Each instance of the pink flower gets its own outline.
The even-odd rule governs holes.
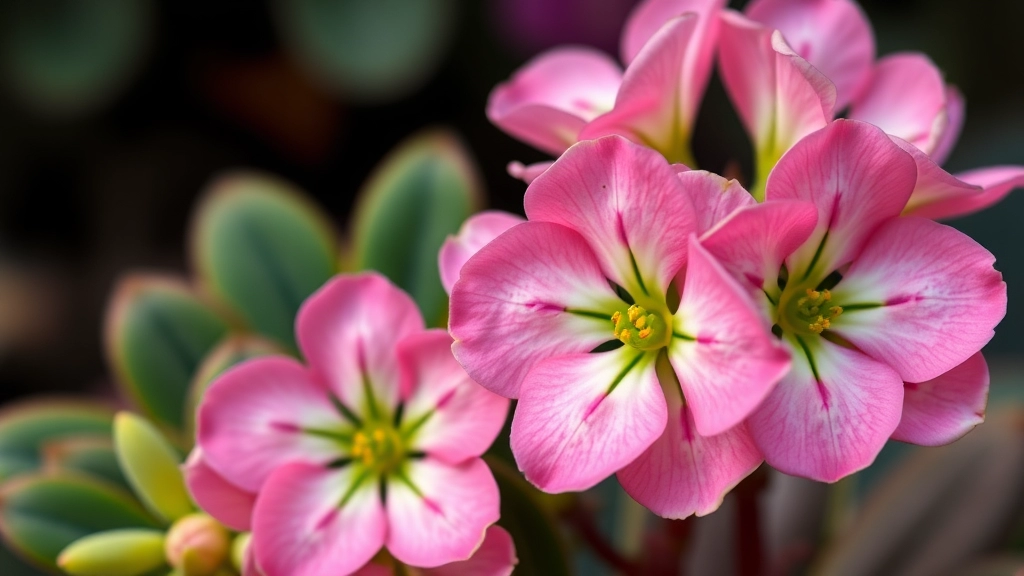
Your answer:
[[[742,422],[789,368],[789,357],[775,342],[749,295],[694,238],[735,206],[754,201],[734,183],[699,170],[677,174],[660,154],[615,135],[574,145],[527,189],[525,203],[528,222],[515,226],[481,249],[466,263],[452,292],[450,322],[455,355],[475,380],[503,396],[519,398],[510,437],[520,469],[532,483],[549,492],[587,489],[616,471],[626,491],[659,515],[678,517],[714,511],[726,491],[760,464],[761,459]],[[814,212],[808,208],[790,219],[813,226]]]
[[[749,430],[768,463],[786,473],[832,482],[869,465],[890,436],[927,445],[951,441],[980,421],[988,375],[977,352],[992,338],[994,328],[1006,312],[1006,287],[990,253],[960,232],[930,220],[900,216],[917,180],[915,160],[874,126],[850,120],[839,120],[802,140],[783,157],[768,179],[766,204],[738,210],[701,240],[705,247],[760,297],[779,337],[793,352],[793,367],[748,419]],[[813,230],[783,228],[773,223],[795,200],[815,205],[818,221]]]
[[[597,50],[581,47],[559,48],[541,54],[516,72],[509,81],[496,87],[489,98],[487,113],[492,122],[511,135],[554,155],[559,155],[575,142],[616,133],[660,151],[669,161],[690,164],[689,138],[710,73],[718,25],[716,14],[725,5],[725,0],[646,0],[634,10],[624,28],[620,54],[626,67],[624,72],[612,58]],[[537,170],[522,175],[532,178]]]
[[[439,268],[441,280],[446,292],[450,294],[454,283],[458,280],[462,267],[469,258],[481,248],[511,227],[523,222],[524,219],[514,214],[495,210],[482,212],[472,216],[464,222],[456,236],[448,236],[439,253]]]
[[[836,113],[848,108],[847,118],[869,122],[923,152],[917,159],[922,171],[935,171],[953,148],[964,119],[964,100],[956,88],[946,85],[937,66],[921,53],[896,53],[876,60],[872,29],[864,13],[853,0],[755,0],[746,7],[746,17],[730,11],[723,15],[719,64],[728,91],[754,143],[760,184],[753,192],[760,196],[766,175],[783,154],[804,135],[825,125]],[[1014,188],[1024,186],[1024,167],[993,167],[965,173],[943,186],[931,181],[919,183],[904,213],[934,218],[962,216],[994,204]]]
[[[267,576],[286,575],[304,576],[354,573],[384,546],[400,561],[413,566],[433,567],[469,558],[482,542],[486,528],[498,518],[498,489],[488,468],[479,457],[500,431],[508,402],[476,385],[455,361],[450,352],[451,338],[442,331],[427,331],[411,298],[376,273],[336,277],[305,301],[297,316],[296,333],[308,366],[286,357],[257,358],[230,369],[213,383],[199,408],[198,439],[204,464],[244,492],[258,493],[251,521],[256,558]]]

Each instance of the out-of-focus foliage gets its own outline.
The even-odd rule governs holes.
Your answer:
[[[438,67],[450,43],[456,17],[456,2],[451,0],[347,0],[277,0],[275,12],[279,31],[288,49],[313,78],[328,88],[348,98],[366,102],[392,101],[407,95],[424,84]]]
[[[118,461],[134,492],[151,513],[169,523],[194,511],[194,507],[182,478],[180,467],[182,460],[181,456],[163,437],[157,429],[144,419],[123,411],[115,417],[114,440]]]
[[[412,136],[393,151],[378,166],[361,191],[352,223],[352,263],[356,269],[374,269],[383,273],[414,298],[429,325],[443,325],[447,315],[447,298],[440,281],[437,258],[441,246],[448,235],[456,233],[464,220],[480,206],[482,193],[479,175],[469,154],[454,133],[435,129]]]
[[[89,438],[109,441],[112,428],[113,410],[100,403],[81,400],[59,399],[38,399],[9,404],[0,415],[0,481],[8,480],[19,474],[37,470],[42,464],[50,445],[64,440]]]

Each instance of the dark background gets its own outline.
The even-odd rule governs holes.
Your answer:
[[[71,112],[50,108],[23,92],[11,77],[9,55],[0,55],[4,75],[0,106],[0,400],[41,392],[107,389],[100,328],[107,296],[118,276],[132,268],[187,273],[186,238],[191,209],[209,179],[223,169],[246,166],[271,171],[297,183],[326,208],[343,231],[355,193],[379,159],[401,140],[424,126],[449,125],[459,132],[480,165],[492,207],[520,212],[524,185],[504,173],[509,160],[536,161],[546,156],[511,139],[489,124],[483,112],[489,91],[538,50],[561,43],[588,43],[616,53],[620,24],[633,3],[629,0],[452,0],[443,56],[421,86],[382,98],[357,100],[330,88],[298,66],[282,39],[277,2],[153,2],[122,82],[96,103]],[[1024,53],[1019,40],[1024,1],[877,0],[861,2],[875,27],[879,54],[916,49],[928,53],[967,97],[968,111],[964,133],[946,168],[955,171],[989,164],[1024,164]],[[1020,358],[1024,333],[1024,251],[1021,246],[1024,199],[1019,192],[995,209],[953,223],[995,253],[1009,286],[1009,313],[988,350],[993,365],[1008,365]],[[749,147],[717,79],[712,80],[697,127],[693,149],[702,168],[720,171],[733,159],[748,167]],[[22,29],[26,4],[60,11],[67,2],[7,2],[0,9],[0,44]],[[86,100],[64,90],[60,96],[73,103]]]

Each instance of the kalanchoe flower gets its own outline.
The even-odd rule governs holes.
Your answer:
[[[926,219],[899,216],[914,188],[917,174],[914,159],[874,126],[850,120],[839,120],[802,140],[784,156],[768,179],[766,204],[738,210],[705,237],[702,244],[761,297],[779,338],[793,351],[793,368],[749,418],[748,427],[768,463],[784,472],[831,482],[869,465],[890,436],[928,444],[951,440],[974,425],[983,398],[988,374],[971,359],[993,335],[993,329],[1006,312],[1006,288],[989,252],[953,228]],[[817,224],[812,233],[773,225],[782,205],[795,201],[810,202],[817,208]],[[905,410],[905,425],[897,429]]]
[[[768,172],[782,154],[804,134],[822,126],[848,107],[846,117],[871,123],[924,153],[915,157],[922,172],[936,171],[954,147],[964,120],[964,100],[956,88],[945,83],[938,67],[921,53],[894,53],[876,61],[873,34],[865,14],[853,0],[753,0],[745,10],[746,17],[732,12],[724,14],[719,62],[725,84],[755,144],[759,185],[753,191],[760,196]],[[946,174],[945,185],[929,179],[918,184],[904,213],[940,219],[968,214],[994,204],[1016,187],[1024,186],[1024,166],[984,168],[960,174],[955,179]],[[774,59],[781,67],[788,59],[791,70],[786,76],[768,64]],[[781,35],[767,43],[775,29]]]
[[[295,322],[298,340],[308,366],[286,357],[263,357],[240,364],[219,377],[209,388],[199,409],[198,440],[204,463],[237,488],[258,494],[252,516],[253,544],[259,565],[268,576],[346,574],[355,572],[385,546],[396,559],[411,566],[432,567],[469,558],[482,542],[486,528],[498,519],[498,491],[489,469],[479,457],[500,431],[508,402],[476,385],[450,355],[451,338],[442,331],[427,331],[412,299],[378,274],[335,277],[304,303]]]
[[[515,225],[524,222],[523,218],[514,214],[493,210],[475,214],[465,221],[456,236],[448,236],[439,253],[438,261],[441,280],[446,292],[450,294],[454,283],[458,280],[462,267],[469,258],[481,248],[505,231]]]
[[[452,293],[450,324],[456,356],[475,380],[501,395],[519,398],[510,439],[518,464],[530,481],[549,492],[587,489],[616,471],[627,492],[660,515],[678,517],[714,511],[726,491],[761,463],[742,422],[789,367],[788,355],[778,346],[747,293],[694,238],[712,223],[706,215],[722,214],[742,199],[736,184],[702,171],[678,173],[657,153],[615,135],[574,145],[551,168],[531,184],[525,196],[526,223],[515,226],[481,249],[466,263]],[[814,210],[804,210],[805,219],[813,226]]]
[[[492,92],[487,108],[488,118],[506,132],[554,155],[560,154],[577,141],[615,133],[656,149],[671,161],[692,165],[688,141],[710,73],[718,26],[716,14],[725,4],[725,0],[647,0],[636,8],[623,29],[621,56],[626,68],[624,72],[610,57],[596,50],[578,47],[554,49],[535,58]],[[533,178],[539,170],[522,172],[524,177]]]

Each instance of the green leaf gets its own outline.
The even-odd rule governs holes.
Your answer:
[[[296,314],[302,302],[337,271],[338,242],[327,218],[303,193],[289,183],[269,175],[252,172],[235,172],[216,179],[194,217],[192,241],[193,259],[202,285],[229,305],[255,330],[290,348],[295,348],[294,323]]]
[[[66,572],[74,576],[138,576],[166,565],[164,548],[165,534],[162,530],[142,529],[119,529],[92,534],[74,542],[62,551],[58,558],[58,565]]]
[[[4,576],[51,576],[49,572],[44,572],[38,568],[32,565],[27,563],[10,551],[2,541],[0,541],[0,573]]]
[[[183,414],[190,383],[200,362],[228,330],[227,323],[183,282],[161,278],[136,275],[127,277],[120,282],[111,299],[106,316],[106,354],[122,385],[144,412],[162,424],[181,430],[184,424]]]
[[[190,436],[194,436],[196,412],[206,390],[216,377],[229,368],[243,361],[256,357],[284,353],[280,347],[272,342],[256,335],[248,334],[235,334],[228,337],[209,353],[197,370],[190,389],[187,411],[185,418]]]
[[[49,475],[24,475],[8,482],[0,489],[0,529],[8,545],[24,557],[53,570],[59,553],[72,542],[93,533],[120,528],[160,528],[159,524],[127,492],[101,481],[67,472]]]
[[[42,462],[42,450],[45,442],[70,435],[105,436],[109,438],[112,428],[113,410],[99,403],[68,399],[46,399],[22,401],[9,404],[0,413],[0,482],[19,474],[33,471],[39,468]]]
[[[80,472],[130,490],[130,486],[121,470],[116,457],[111,436],[92,436],[74,435],[60,437],[48,441],[42,446],[43,460],[42,469],[49,471],[63,470]]]
[[[501,494],[501,517],[498,524],[506,529],[514,540],[519,561],[515,573],[528,574],[543,574],[547,576],[568,576],[570,572],[566,545],[557,526],[557,521],[539,502],[544,495],[531,486],[510,466],[500,459],[492,456],[484,456],[495,477]]]
[[[194,508],[180,469],[182,459],[175,449],[162,435],[158,429],[144,419],[129,412],[119,412],[115,418],[114,441],[118,462],[133,488],[135,493],[151,512],[168,522],[172,522],[193,512]]]
[[[384,159],[360,193],[353,223],[354,264],[359,269],[374,269],[383,273],[415,299],[429,324],[443,325],[447,311],[447,298],[439,279],[438,253],[447,236],[456,233],[464,220],[477,209],[481,193],[480,179],[473,162],[456,136],[448,131],[439,130],[420,133],[406,141]]]
[[[274,13],[286,46],[309,73],[322,85],[352,99],[376,103],[401,98],[427,82],[438,67],[447,49],[455,22],[457,3],[453,0],[348,0],[341,2],[326,0],[278,0]]]

